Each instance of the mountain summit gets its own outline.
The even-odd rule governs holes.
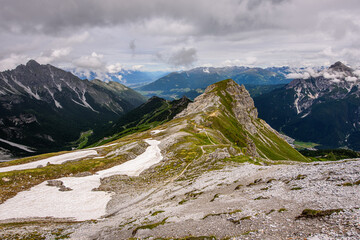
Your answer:
[[[336,62],[327,69],[314,73],[308,74],[306,78],[302,78],[296,79],[287,85],[271,92],[255,98],[256,104],[259,110],[260,116],[276,129],[283,132],[291,137],[304,142],[311,142],[319,144],[324,148],[330,148],[347,147],[356,150],[360,150],[360,122],[359,124],[360,113],[359,109],[360,103],[360,79],[354,70],[340,62]]]
[[[196,126],[206,126],[218,133],[221,133],[222,138],[226,138],[225,141],[230,142],[233,148],[246,155],[267,159],[278,160],[296,159],[301,160],[305,160],[305,158],[285,142],[274,129],[273,129],[264,121],[258,118],[258,113],[253,101],[245,87],[239,85],[230,79],[213,84],[207,87],[204,93],[196,98],[193,103],[190,103],[186,109],[175,117],[178,118],[192,118]]]
[[[339,61],[335,63],[329,67],[329,69],[340,72],[354,72],[352,71],[354,70],[349,67],[343,64],[343,63]]]
[[[115,120],[127,112],[141,104],[146,100],[143,96],[119,83],[111,82],[107,83],[97,80],[90,81],[82,80],[70,73],[50,65],[41,65],[34,60],[30,60],[24,65],[19,65],[15,69],[6,71],[0,73],[0,139],[6,140],[0,142],[0,149],[7,149],[16,154],[27,154],[35,152],[39,153],[69,148],[70,142],[74,141],[79,137],[81,132],[96,128]]]

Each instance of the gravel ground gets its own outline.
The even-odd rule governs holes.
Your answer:
[[[360,179],[360,160],[348,161],[304,164],[263,166],[248,164],[205,173],[201,176],[191,181],[178,181],[139,192],[134,191],[115,195],[108,207],[109,217],[94,224],[81,224],[74,229],[71,238],[76,239],[127,239],[133,237],[141,239],[148,238],[181,238],[189,236],[213,236],[218,239],[229,237],[238,239],[360,239],[360,201],[359,185],[348,186]],[[335,209],[334,213],[323,216],[307,216],[299,217],[304,209],[323,210]]]

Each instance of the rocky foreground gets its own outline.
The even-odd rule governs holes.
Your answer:
[[[239,166],[229,166],[221,170],[207,172],[202,175],[191,180],[175,181],[146,188],[141,191],[131,185],[131,178],[124,176],[114,176],[102,181],[102,188],[116,192],[108,206],[108,214],[102,221],[91,221],[76,223],[53,222],[49,221],[45,224],[31,224],[25,222],[23,226],[3,225],[2,238],[9,236],[25,236],[30,233],[41,235],[50,239],[54,239],[54,232],[72,239],[127,239],[131,238],[146,239],[163,239],[186,238],[190,236],[205,236],[201,239],[360,239],[360,190],[360,160],[346,160],[338,162],[328,162],[304,164],[263,166],[246,163]],[[120,181],[123,185],[119,186]]]

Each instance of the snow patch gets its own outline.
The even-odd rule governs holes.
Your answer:
[[[72,218],[79,221],[99,218],[106,214],[106,207],[111,198],[112,193],[101,191],[91,191],[100,186],[100,179],[106,177],[119,174],[126,174],[130,176],[138,176],[142,171],[159,162],[163,159],[159,147],[160,141],[147,139],[146,142],[150,145],[145,152],[134,159],[117,166],[98,172],[94,175],[83,177],[67,177],[58,179],[67,187],[71,188],[71,191],[59,191],[57,187],[47,186],[47,181],[33,187],[28,191],[24,191],[19,193],[14,197],[6,201],[0,205],[0,219],[36,217]]]
[[[157,134],[166,130],[154,130],[150,132],[152,133],[150,134]]]
[[[32,169],[36,168],[40,165],[45,166],[49,163],[54,164],[61,164],[67,161],[75,160],[86,157],[94,155],[97,155],[97,151],[93,150],[88,150],[84,151],[80,151],[69,153],[64,154],[48,158],[41,160],[28,163],[24,164],[0,168],[0,172],[5,172],[17,170]]]
[[[204,68],[203,71],[205,73],[210,73],[209,68]]]
[[[47,90],[51,96],[54,102],[56,107],[59,108],[63,108],[59,102],[54,98],[54,92],[53,94],[47,86],[44,86]]]
[[[304,118],[308,116],[311,112],[309,111],[310,112],[306,113],[302,116],[300,117],[303,118]]]
[[[20,82],[16,80],[17,79],[12,76],[10,76],[13,81],[18,85],[24,89],[28,94],[38,100],[42,100],[41,99],[37,92],[35,93],[33,93],[30,87],[24,85]]]
[[[29,147],[24,145],[19,144],[9,141],[8,141],[4,139],[0,138],[0,141],[5,143],[11,146],[16,147],[25,151],[30,152],[36,152],[34,151]]]
[[[19,93],[9,82],[7,78],[6,79],[4,75],[3,74],[3,73],[1,73],[2,78],[4,81],[13,91],[12,91],[9,89],[7,89],[8,91],[15,94],[19,94]]]
[[[54,75],[51,69],[50,65],[48,65],[48,68],[50,72],[50,75],[54,83],[60,92],[61,90],[62,92],[62,88],[61,84],[56,84],[54,77]],[[61,80],[63,80],[62,78]]]

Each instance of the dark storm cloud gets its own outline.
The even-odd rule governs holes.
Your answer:
[[[310,64],[325,64],[329,61],[343,60],[358,64],[360,60],[360,0],[225,0],[70,0],[0,0],[0,37],[2,45],[0,52],[0,69],[12,68],[30,58],[40,58],[43,63],[61,63],[73,67],[86,66],[99,69],[105,69],[106,65],[143,65],[153,69],[156,64],[161,68],[170,66],[180,67],[205,64],[219,65],[253,63],[266,65],[283,64],[299,65],[303,63]],[[133,57],[136,52],[136,58],[129,58],[129,49]]]
[[[186,66],[184,67],[190,66],[195,62],[197,61],[197,52],[195,48],[183,48],[175,52],[169,57],[168,62],[170,64],[176,67],[177,67]]]
[[[188,67],[193,65],[197,60],[197,50],[194,48],[188,48],[182,47],[184,48],[176,49],[170,52],[162,53],[159,52],[155,54],[156,58],[160,61],[170,65],[174,67]]]
[[[194,1],[184,0],[180,1],[164,0],[134,0],[130,1],[126,0],[121,1],[113,0],[64,0],[60,1],[50,0],[46,1],[40,0],[14,1],[15,0],[2,0],[0,12],[0,26],[4,30],[16,33],[22,33],[26,32],[35,33],[58,34],[62,32],[76,28],[103,26],[109,26],[136,22],[139,23],[146,21],[152,18],[167,18],[188,23],[194,25],[196,30],[195,34],[218,34],[228,31],[233,31],[254,28],[269,27],[267,19],[272,13],[269,9],[281,4],[286,0],[274,0],[270,1],[258,0],[231,0],[218,1],[200,0]]]

